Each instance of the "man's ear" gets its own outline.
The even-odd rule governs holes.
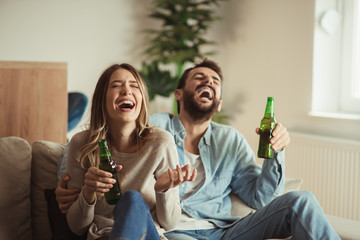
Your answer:
[[[217,108],[217,112],[220,112],[222,108],[222,99],[221,101],[220,99],[219,104]]]
[[[176,89],[175,92],[175,100],[180,101],[182,98],[182,94],[183,96],[182,92],[183,94],[182,89]]]

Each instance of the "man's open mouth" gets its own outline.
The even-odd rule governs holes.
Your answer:
[[[202,89],[198,92],[198,96],[202,99],[206,99],[211,100],[213,99],[213,91],[210,89],[206,87]]]

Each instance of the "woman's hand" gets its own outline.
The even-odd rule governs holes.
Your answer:
[[[166,192],[168,189],[176,187],[186,181],[194,181],[196,177],[197,173],[197,171],[198,170],[194,169],[191,174],[189,163],[181,168],[177,164],[176,169],[168,169],[168,171],[161,174],[157,180],[154,186],[155,191],[158,192]]]
[[[95,167],[90,167],[85,175],[83,190],[83,194],[85,199],[88,204],[92,204],[95,202],[96,194],[97,192],[102,194],[109,191],[113,186],[114,183],[116,183],[116,180],[112,178],[112,174],[106,171],[100,170],[99,168]],[[121,171],[122,167],[121,165],[117,165],[117,171]]]

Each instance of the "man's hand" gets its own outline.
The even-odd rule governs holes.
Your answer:
[[[68,174],[64,173],[62,176],[61,182],[58,186],[55,191],[56,196],[56,200],[58,201],[59,208],[62,213],[65,214],[67,213],[70,207],[77,199],[80,192],[80,189],[67,189],[67,185],[70,178]]]
[[[282,150],[290,143],[290,139],[289,134],[286,127],[284,127],[281,123],[277,123],[276,127],[275,128],[272,133],[272,137],[270,141],[272,145],[273,150],[277,151],[281,151]],[[260,134],[260,129],[258,128],[256,128],[256,133],[259,134]]]
[[[197,171],[195,168],[192,172],[192,175],[190,169],[190,165],[188,165],[188,164],[181,168],[180,168],[177,164],[176,169],[168,169],[168,171],[160,175],[156,182],[154,186],[155,191],[158,192],[166,192],[168,189],[173,188],[180,185],[181,184],[186,181],[194,181],[196,177],[197,173]]]

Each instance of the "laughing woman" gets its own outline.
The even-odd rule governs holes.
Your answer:
[[[70,176],[69,188],[80,188],[81,192],[78,199],[70,208],[67,214],[67,219],[70,229],[79,236],[87,233],[87,239],[157,239],[164,238],[162,233],[174,227],[181,214],[181,210],[179,200],[178,187],[183,181],[194,180],[177,165],[177,152],[173,138],[168,132],[148,125],[148,96],[146,86],[137,71],[129,64],[115,64],[106,69],[100,77],[97,83],[92,100],[90,125],[88,129],[77,134],[71,139],[67,161],[67,169]],[[116,162],[124,195],[115,207],[106,203],[103,193],[107,192],[114,182],[110,174],[99,169],[99,156],[98,143],[99,139],[106,139],[110,148],[113,160]]]

